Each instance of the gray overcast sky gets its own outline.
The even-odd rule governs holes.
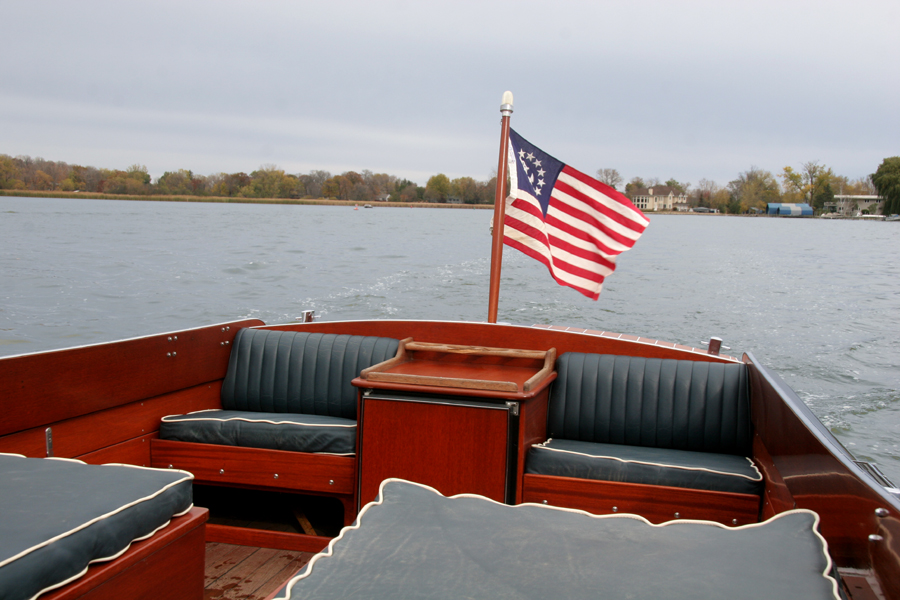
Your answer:
[[[600,167],[616,168],[627,179],[637,176],[696,182],[702,177],[724,184],[752,165],[779,173],[782,167],[816,159],[851,179],[873,173],[884,157],[900,154],[900,1],[654,1],[382,2],[97,1],[59,2],[0,0],[0,152],[114,169],[144,163],[154,177],[182,167],[198,173],[249,171],[271,163],[289,172],[369,170],[407,177],[422,184],[434,173],[487,179],[497,163],[500,97],[507,88],[515,93],[514,128],[535,144],[574,167],[592,174]]]

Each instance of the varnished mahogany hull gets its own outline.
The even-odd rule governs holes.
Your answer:
[[[47,455],[46,429],[51,427],[54,456],[81,458],[89,462],[122,462],[150,465],[150,448],[157,436],[159,419],[168,414],[220,407],[219,389],[226,370],[231,341],[240,326],[266,327],[260,320],[243,321],[105,344],[35,354],[0,358],[0,452],[14,452],[37,457]],[[794,507],[813,509],[821,515],[821,530],[838,567],[861,569],[876,575],[885,597],[900,600],[900,502],[853,462],[853,458],[779,377],[760,365],[751,354],[743,357],[750,371],[754,456],[767,482],[758,512],[761,519]],[[399,320],[293,324],[268,328],[384,336],[427,342],[541,350],[556,348],[558,354],[573,351],[694,360],[732,362],[736,359],[711,356],[699,350],[641,338],[544,327],[535,328],[477,323]],[[546,405],[524,415],[517,446],[517,500],[523,500],[522,464],[527,447],[541,439]]]

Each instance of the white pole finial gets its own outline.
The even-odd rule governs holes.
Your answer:
[[[502,97],[500,111],[504,116],[508,116],[512,114],[513,110],[513,95],[511,91],[505,91]]]

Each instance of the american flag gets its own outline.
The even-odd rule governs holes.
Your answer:
[[[623,194],[553,158],[510,129],[509,169],[512,191],[506,202],[504,225],[504,243],[544,263],[559,284],[571,287],[594,300],[598,299],[604,279],[614,271],[616,256],[632,247],[649,224],[649,220]]]

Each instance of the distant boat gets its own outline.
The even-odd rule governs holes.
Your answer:
[[[374,207],[370,204],[366,204],[365,203],[364,208],[372,208]]]

